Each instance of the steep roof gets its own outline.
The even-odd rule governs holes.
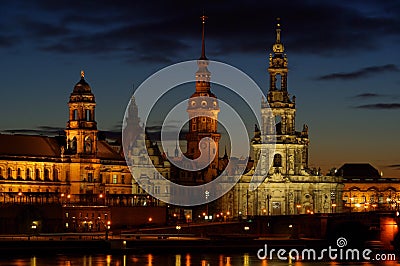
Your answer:
[[[122,156],[116,151],[105,141],[98,141],[97,150],[97,157],[103,160],[115,160],[124,161],[124,157]]]
[[[370,164],[368,163],[346,163],[337,170],[336,174],[337,176],[341,176],[347,178],[380,178],[380,176],[379,171]]]
[[[18,135],[0,134],[0,156],[18,156],[41,157],[61,157],[61,146],[62,142],[61,138],[55,137],[42,136],[32,135]]]

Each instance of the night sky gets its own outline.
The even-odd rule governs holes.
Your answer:
[[[361,0],[363,1],[268,1],[262,3],[243,1],[196,1],[196,5],[189,1],[102,1],[41,0],[37,1],[0,1],[0,72],[1,82],[0,113],[0,131],[5,132],[40,133],[47,134],[64,128],[68,118],[67,101],[75,83],[79,81],[80,69],[85,70],[87,82],[91,85],[97,101],[96,118],[100,130],[119,130],[125,109],[133,90],[150,75],[168,65],[186,60],[197,59],[200,55],[201,22],[199,17],[204,13],[209,17],[206,29],[207,58],[233,65],[247,73],[266,91],[268,87],[267,62],[275,36],[275,18],[281,17],[282,35],[289,61],[288,89],[291,94],[297,96],[297,131],[305,123],[309,125],[311,143],[310,148],[310,167],[321,167],[325,171],[332,167],[340,167],[343,162],[369,162],[382,171],[386,177],[400,177],[400,125],[399,121],[400,105],[400,1]]]

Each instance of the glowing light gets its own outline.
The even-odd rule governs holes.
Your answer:
[[[153,219],[151,218],[153,217],[149,217],[148,220],[150,222],[152,222]]]

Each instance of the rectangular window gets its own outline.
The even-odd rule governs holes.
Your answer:
[[[88,179],[88,182],[93,182],[93,173],[88,173],[88,177],[87,175]]]
[[[113,184],[117,184],[118,183],[118,179],[116,174],[113,174],[112,184],[113,182]]]
[[[121,184],[125,184],[125,176],[123,175],[121,175]]]
[[[160,186],[155,186],[154,189],[154,193],[156,194],[160,194]]]

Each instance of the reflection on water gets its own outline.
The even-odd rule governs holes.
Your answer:
[[[219,254],[185,253],[183,254],[153,254],[121,255],[106,255],[104,254],[83,256],[77,255],[38,256],[34,257],[22,257],[7,259],[0,259],[0,265],[31,266],[73,266],[77,265],[88,266],[101,266],[105,265],[116,266],[167,266],[171,265],[180,266],[192,266],[196,265],[207,266],[292,266],[308,266],[327,265],[331,266],[336,265],[348,265],[351,263],[325,262],[297,262],[291,263],[283,261],[275,261],[259,260],[255,255],[247,253],[241,254]],[[373,266],[377,264],[371,263],[356,263],[352,262],[351,265]],[[400,265],[395,262],[387,262],[383,265],[391,266],[396,265]]]

